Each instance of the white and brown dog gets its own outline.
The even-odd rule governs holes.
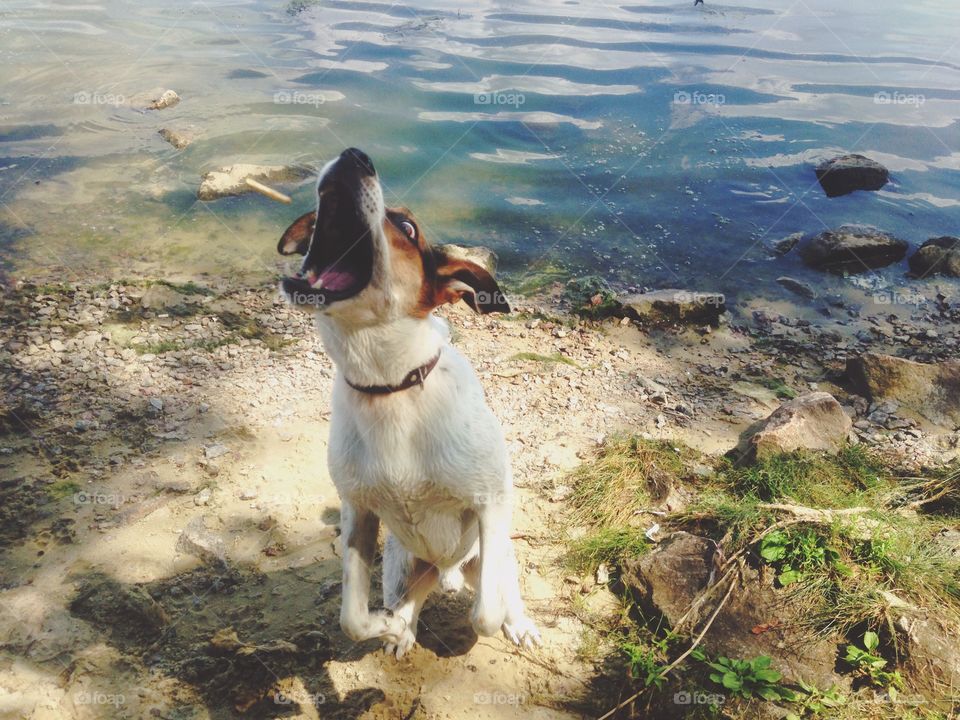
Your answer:
[[[469,362],[449,344],[448,326],[432,313],[438,306],[463,299],[478,313],[506,312],[510,309],[493,277],[477,264],[450,256],[426,243],[415,219],[406,209],[385,207],[379,179],[368,156],[351,147],[319,172],[317,209],[298,218],[285,232],[278,246],[280,253],[304,255],[299,274],[283,279],[282,291],[293,304],[315,310],[319,334],[337,369],[333,391],[328,463],[341,500],[343,575],[340,626],[355,642],[380,637],[399,658],[414,645],[419,613],[428,594],[439,584],[447,591],[461,589],[465,580],[476,592],[471,621],[477,634],[491,636],[499,629],[516,644],[529,647],[540,643],[540,635],[523,608],[511,538],[512,480],[502,426],[486,404],[481,386]],[[369,593],[380,519],[389,530],[383,554],[383,589],[385,610],[370,611]]]

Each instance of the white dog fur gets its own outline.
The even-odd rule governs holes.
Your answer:
[[[446,324],[430,312],[426,317],[411,317],[401,302],[392,247],[384,230],[385,208],[378,176],[363,177],[358,201],[373,242],[373,273],[369,284],[357,295],[316,310],[316,324],[326,350],[335,364],[328,465],[342,503],[341,515],[343,571],[340,625],[355,642],[379,637],[399,659],[414,645],[420,611],[429,593],[439,585],[446,590],[459,590],[465,582],[477,592],[471,619],[476,633],[490,637],[500,628],[508,639],[527,648],[541,643],[538,630],[526,613],[519,586],[516,561],[511,540],[512,486],[508,455],[500,423],[486,404],[482,387],[468,360],[450,344]],[[399,384],[411,370],[427,363],[439,353],[439,361],[421,386],[374,397],[349,386]],[[370,583],[381,519],[389,530],[383,553],[384,610],[369,610]],[[460,281],[451,282],[457,292],[474,292]],[[322,169],[318,185],[339,159]]]

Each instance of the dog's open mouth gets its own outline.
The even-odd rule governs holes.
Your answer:
[[[283,290],[294,304],[323,306],[358,295],[370,282],[373,271],[373,240],[370,229],[356,202],[353,189],[341,182],[334,180],[321,189],[321,199],[317,222],[309,248],[300,272],[283,280]]]

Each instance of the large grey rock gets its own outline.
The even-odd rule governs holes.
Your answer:
[[[812,392],[800,396],[785,403],[764,420],[754,424],[744,432],[738,445],[731,453],[742,462],[765,458],[798,450],[837,452],[846,441],[852,429],[852,422],[839,403],[833,396],[825,392]]]
[[[295,182],[311,175],[312,171],[306,168],[283,166],[265,166],[249,164],[236,164],[205,173],[202,178],[197,197],[205,202],[229,196],[237,196],[253,191],[245,182],[248,177],[265,184]]]
[[[847,374],[856,392],[874,401],[892,400],[935,423],[951,427],[960,427],[960,360],[952,360],[934,364],[921,363],[880,353],[866,353],[847,362]]]
[[[896,624],[906,642],[906,656],[903,666],[910,689],[921,694],[937,703],[945,700],[944,689],[960,687],[960,644],[957,640],[960,635],[960,628],[953,624],[945,617],[935,617],[928,612],[907,610],[898,619]]]
[[[909,260],[910,269],[912,274],[921,277],[926,277],[938,274],[956,277],[960,277],[960,238],[948,236],[943,236],[927,240]]]
[[[844,225],[837,229],[822,232],[803,244],[799,251],[804,262],[810,267],[839,274],[849,273],[854,274],[890,265],[903,259],[908,249],[908,243],[874,228],[851,225]]]
[[[849,682],[833,672],[838,649],[838,637],[817,635],[802,628],[801,611],[789,603],[789,593],[774,588],[772,580],[746,565],[742,578],[715,620],[704,640],[704,645],[712,652],[730,657],[751,658],[766,655],[772,658],[772,665],[791,682],[802,679],[822,687],[849,686]],[[665,539],[656,550],[626,563],[621,579],[646,614],[662,617],[674,627],[704,589],[717,580],[716,572],[718,556],[715,543],[711,540],[679,531]],[[692,626],[700,627],[724,593],[720,591],[715,598],[692,611]]]
[[[816,168],[816,176],[828,197],[837,197],[859,190],[875,191],[880,189],[888,182],[889,172],[884,166],[860,154],[847,154],[820,163]]]
[[[720,317],[726,310],[724,294],[710,292],[696,292],[678,289],[665,289],[646,293],[629,295],[619,299],[620,308],[617,314],[650,326],[660,326],[690,324],[718,326]]]
[[[192,555],[207,563],[218,564],[225,564],[225,544],[222,538],[212,532],[206,527],[204,517],[199,516],[191,520],[181,533],[176,545],[177,551]]]

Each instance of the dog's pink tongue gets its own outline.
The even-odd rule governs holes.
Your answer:
[[[322,285],[323,289],[334,291],[341,291],[351,288],[356,282],[356,276],[349,271],[339,270],[335,266],[321,273]]]

